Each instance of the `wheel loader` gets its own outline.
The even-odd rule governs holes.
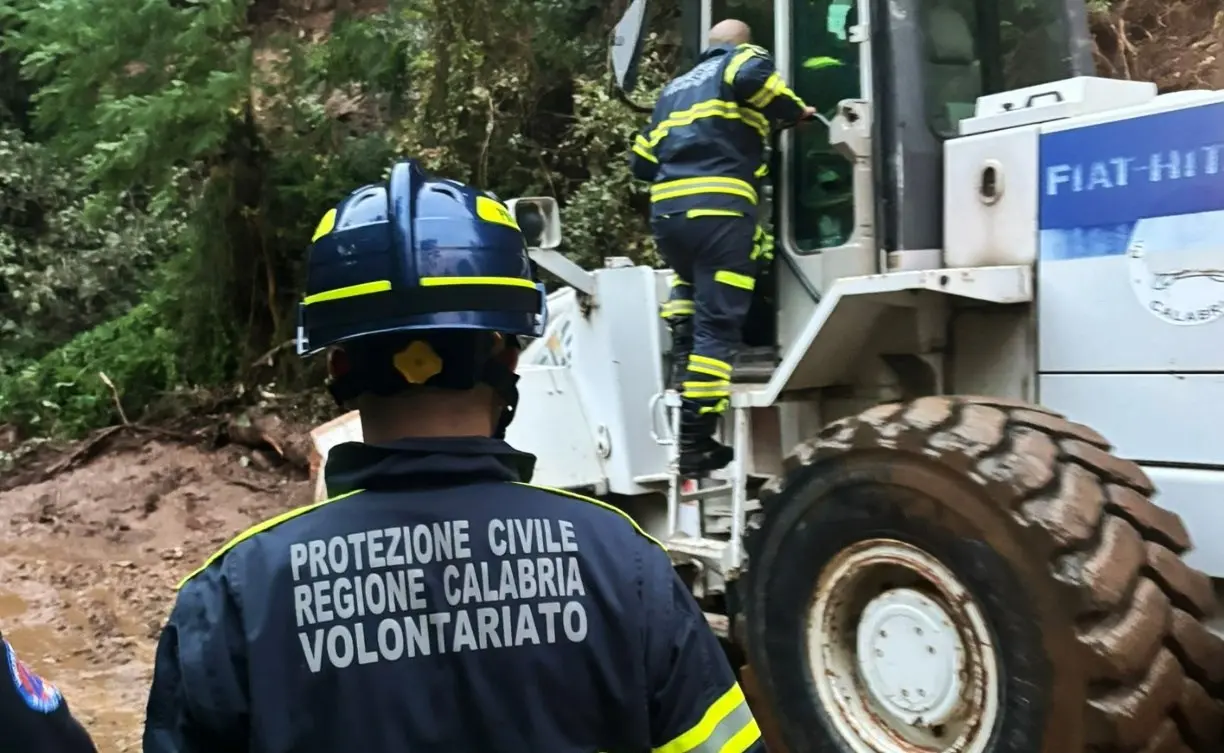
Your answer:
[[[663,388],[670,342],[658,314],[670,273],[610,257],[602,269],[583,270],[564,254],[558,204],[545,196],[506,202],[527,234],[534,263],[565,284],[550,296],[546,335],[526,347],[520,368],[521,406],[508,440],[540,457],[535,482],[580,492],[617,505],[663,542],[741,674],[770,750],[840,753],[1205,753],[1224,750],[1224,652],[1218,603],[1224,565],[1224,454],[1224,92],[1190,91],[1160,95],[1152,83],[1094,78],[1085,7],[1077,0],[681,0],[678,21],[692,63],[711,24],[728,16],[746,20],[794,89],[823,115],[823,122],[781,132],[773,145],[766,217],[776,240],[775,259],[758,281],[721,433],[737,454],[729,469],[697,482],[675,475],[678,397]],[[638,58],[653,15],[645,0],[634,0],[614,32],[610,57],[618,90],[632,105]],[[321,455],[336,441],[361,435],[351,414],[315,432]]]

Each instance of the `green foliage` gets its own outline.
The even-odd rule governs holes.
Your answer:
[[[41,145],[27,143],[16,131],[0,131],[0,362],[0,373],[15,361],[35,357],[72,336],[126,310],[138,298],[149,271],[172,253],[182,224],[178,217],[152,218],[135,207],[132,197],[126,196],[95,224],[83,221],[86,191],[79,172],[64,166]]]
[[[641,118],[610,93],[604,81],[584,77],[576,82],[575,101],[575,123],[563,145],[565,150],[593,156],[608,155],[612,159],[590,159],[585,179],[577,182],[567,193],[568,202],[562,214],[567,247],[579,263],[587,267],[598,266],[602,257],[627,256],[640,263],[655,265],[659,261],[648,226],[648,188],[633,178],[629,168],[626,148],[642,125]],[[644,99],[652,102],[666,80],[664,62],[655,55],[646,57],[641,84],[649,93]]]
[[[568,247],[586,265],[610,254],[654,262],[645,221],[646,201],[627,170],[627,146],[644,118],[610,97],[605,84],[606,34],[624,5],[583,0],[351,0],[324,14],[302,5],[231,0],[146,3],[141,0],[0,0],[0,103],[18,103],[10,123],[34,125],[35,144],[7,132],[0,138],[0,291],[18,291],[0,304],[0,400],[0,424],[10,422],[38,434],[75,434],[116,419],[112,396],[98,372],[115,381],[130,411],[179,386],[207,385],[243,377],[251,360],[290,337],[308,236],[321,214],[354,187],[381,179],[396,158],[415,157],[436,174],[474,183],[501,196],[552,194],[562,202]],[[642,79],[657,86],[677,51],[669,39],[656,39]],[[303,374],[289,371],[275,376],[290,382]]]
[[[87,430],[113,422],[118,417],[112,394],[99,374],[106,374],[117,386],[129,416],[137,417],[157,397],[187,384],[214,384],[233,373],[233,356],[226,349],[231,333],[206,329],[193,315],[199,316],[198,299],[182,286],[196,276],[189,255],[171,260],[154,274],[152,292],[126,312],[86,330],[36,360],[27,361],[0,374],[0,417],[38,436],[78,436]]]
[[[144,2],[140,0],[7,0],[15,6],[18,30],[7,34],[6,47],[23,55],[23,74],[42,85],[34,96],[36,124],[52,135],[62,153],[85,161],[90,177],[101,181],[105,188],[124,189],[135,184],[160,188],[172,177],[173,167],[211,156],[223,144],[235,111],[241,111],[249,95],[250,41],[246,28],[247,4],[246,0],[211,0],[205,3]]]

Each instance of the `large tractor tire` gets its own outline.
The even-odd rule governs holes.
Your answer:
[[[1210,580],[1181,561],[1191,542],[1179,517],[1151,503],[1152,484],[1137,465],[1114,457],[1100,434],[1039,407],[988,397],[932,397],[881,406],[831,425],[787,460],[785,476],[768,484],[747,537],[748,566],[741,582],[748,661],[790,753],[952,753],[1218,753],[1224,750],[1224,643],[1203,625],[1217,607]]]

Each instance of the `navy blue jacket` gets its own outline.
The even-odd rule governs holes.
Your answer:
[[[694,68],[667,84],[654,108],[650,125],[636,137],[630,158],[634,176],[651,182],[652,216],[682,213],[709,214],[735,213],[755,217],[759,185],[766,172],[764,158],[772,121],[795,122],[804,116],[805,103],[783,82],[766,50],[752,45],[710,47]]]
[[[144,737],[144,753],[447,753],[647,751],[761,751],[760,734],[721,648],[660,545],[614,507],[578,495],[526,485],[536,459],[496,439],[460,438],[376,446],[353,443],[334,448],[325,471],[332,500],[286,513],[241,535],[185,580],[159,644]]]
[[[18,658],[14,649],[0,636],[0,703],[0,751],[19,753],[96,753],[96,749],[87,733],[72,715],[60,691]]]

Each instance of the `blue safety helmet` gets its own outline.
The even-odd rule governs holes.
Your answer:
[[[455,181],[431,179],[412,160],[395,164],[386,183],[360,187],[323,216],[314,234],[310,250],[305,296],[298,309],[298,354],[309,355],[334,345],[375,335],[432,330],[483,330],[511,336],[540,337],[545,328],[547,312],[545,288],[534,280],[523,236],[506,206],[488,194]]]
[[[506,350],[521,348],[520,336],[539,337],[545,329],[547,313],[545,288],[534,281],[523,235],[507,208],[490,195],[455,181],[431,179],[412,160],[395,164],[386,183],[360,187],[323,216],[314,234],[309,254],[306,294],[299,307],[297,344],[299,354],[310,355],[331,347],[329,388],[340,405],[364,393],[393,395],[414,384],[468,390],[480,381],[493,387],[505,406],[495,435],[503,436],[517,405],[516,377]]]

